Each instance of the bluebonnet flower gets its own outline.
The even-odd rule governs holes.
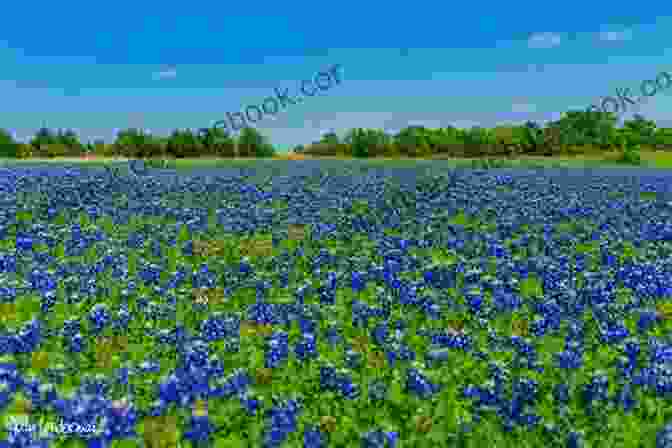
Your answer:
[[[413,393],[422,398],[427,398],[440,390],[440,386],[432,383],[426,378],[415,368],[411,368],[407,370],[406,384],[406,388],[409,393]]]
[[[165,402],[171,402],[178,401],[182,387],[179,379],[176,374],[171,374],[159,383],[158,392],[160,399]],[[126,382],[129,372],[126,368],[119,372],[122,382]]]
[[[276,319],[272,305],[263,301],[258,301],[250,306],[247,311],[248,315],[248,320],[252,321],[259,324],[266,324],[275,323]]]
[[[522,301],[520,297],[515,294],[505,292],[504,290],[498,289],[493,295],[493,299],[495,308],[501,312],[509,312],[518,310],[522,305]]]
[[[554,399],[557,403],[561,405],[565,405],[569,403],[570,399],[570,393],[568,385],[564,383],[559,383],[554,386],[553,391],[553,395]]]
[[[322,448],[326,447],[326,438],[319,429],[313,425],[307,425],[305,429],[304,428],[303,448]]]
[[[190,428],[185,432],[185,437],[195,443],[202,443],[211,439],[211,435],[215,430],[214,426],[207,415],[193,415],[190,420]]]
[[[580,433],[573,431],[572,431],[567,435],[566,446],[568,448],[581,448],[584,446],[582,437]]]
[[[374,342],[376,344],[379,346],[383,346],[386,342],[388,338],[388,327],[387,322],[383,322],[376,325],[371,331],[371,335]]]
[[[316,339],[314,335],[310,333],[303,334],[303,340],[297,343],[295,347],[295,354],[299,360],[316,359],[318,355],[316,347]]]
[[[363,360],[363,355],[359,352],[352,350],[346,350],[345,355],[345,364],[348,369],[354,370],[358,369],[362,366]]]
[[[136,425],[138,421],[138,414],[133,405],[126,400],[119,400],[113,403],[112,407],[106,412],[105,425],[102,433],[106,440],[122,439],[134,436],[136,435]]]
[[[256,414],[260,407],[261,403],[259,399],[250,396],[246,393],[242,393],[240,397],[241,406],[245,409],[246,413],[251,416],[256,415]]]
[[[356,398],[359,394],[359,389],[357,385],[353,383],[351,378],[344,374],[339,374],[333,366],[324,366],[320,368],[320,386],[322,390],[329,391],[338,391],[346,398],[351,399]]]
[[[650,354],[651,363],[656,364],[664,364],[672,361],[672,345],[666,345],[658,343],[653,343],[655,344],[651,344],[651,356]]]
[[[201,336],[204,340],[209,342],[221,340],[227,338],[234,338],[238,337],[240,330],[240,321],[237,319],[226,318],[220,313],[216,313],[205,319],[201,324]]]
[[[111,322],[111,317],[107,305],[102,303],[94,305],[92,309],[89,314],[89,319],[93,326],[93,330],[95,333],[99,333]]]
[[[668,423],[657,433],[656,438],[656,444],[655,448],[672,448],[672,424]]]
[[[266,414],[267,422],[267,427],[264,435],[263,448],[273,448],[280,447],[290,433],[296,431],[297,427],[297,417],[300,410],[299,403],[294,400],[288,400],[287,402],[274,405]]]
[[[394,432],[387,432],[380,430],[376,430],[374,431],[368,431],[362,435],[361,444],[361,448],[393,448],[396,446],[396,442],[398,438],[398,433]]]
[[[450,351],[447,349],[443,349],[439,350],[431,350],[426,354],[426,358],[430,365],[444,363],[450,359],[451,355]]]
[[[627,338],[629,336],[629,332],[625,326],[621,324],[608,324],[605,330],[601,333],[600,337],[603,342],[607,344],[612,344],[620,342]]]
[[[333,347],[340,343],[342,340],[342,338],[339,334],[338,328],[337,328],[333,326],[329,326],[325,331],[325,337],[328,343]]]
[[[366,328],[368,325],[369,317],[372,315],[370,307],[360,301],[356,300],[352,302],[352,318],[353,326],[361,328]]]
[[[239,370],[225,378],[216,378],[216,386],[210,388],[209,396],[214,397],[227,397],[239,396],[247,391],[248,388],[251,383],[251,379],[246,371]]]
[[[386,398],[388,387],[386,383],[382,380],[373,380],[369,385],[369,398],[374,401],[382,401]]]
[[[617,406],[621,407],[626,413],[628,413],[633,410],[633,409],[636,404],[636,400],[631,386],[629,383],[625,383],[618,391],[614,400]]]
[[[583,364],[583,360],[582,353],[575,351],[570,350],[566,350],[555,354],[557,364],[559,368],[564,369],[579,369]]]
[[[86,342],[86,338],[79,332],[75,334],[68,340],[68,349],[72,352],[79,353],[85,350]]]
[[[607,402],[609,398],[608,395],[608,389],[609,379],[605,374],[597,374],[593,375],[589,383],[584,386],[582,394],[583,399],[589,410],[591,409],[594,401],[598,401]]]
[[[444,332],[435,332],[430,335],[431,343],[439,347],[455,349],[466,351],[470,350],[472,346],[472,341],[470,336],[463,334],[456,334]]]
[[[206,341],[194,340],[185,345],[184,350],[182,350],[182,359],[183,365],[187,368],[195,367],[200,369],[207,365],[210,353],[210,349]]]
[[[463,389],[463,396],[466,398],[475,400],[476,407],[489,407],[496,406],[502,403],[502,399],[499,392],[493,387],[484,387],[469,385]]]
[[[275,368],[277,367],[288,358],[289,352],[289,341],[287,332],[282,331],[277,331],[272,334],[267,343],[267,348],[265,354],[265,368]]]
[[[16,246],[18,250],[25,251],[31,251],[33,248],[34,240],[32,236],[28,234],[23,232],[19,232],[16,236]]]

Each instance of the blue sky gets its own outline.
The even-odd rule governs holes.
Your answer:
[[[75,0],[51,3],[12,2],[3,7],[4,18],[0,34],[0,126],[13,132],[16,138],[24,141],[41,126],[75,129],[85,140],[99,138],[111,141],[119,128],[139,127],[161,136],[176,128],[204,128],[247,106],[259,104],[277,88],[298,94],[301,81],[334,64],[341,64],[341,83],[320,94],[254,125],[281,149],[318,140],[322,133],[333,130],[341,135],[351,127],[368,127],[395,131],[409,125],[469,127],[557,119],[562,111],[586,106],[627,87],[638,92],[640,83],[672,68],[672,16],[661,3],[623,8],[612,2],[596,1],[530,2],[426,2],[422,4],[341,1],[337,2],[182,2],[118,0],[100,4]],[[672,126],[672,87],[633,110],[657,121],[660,126]]]

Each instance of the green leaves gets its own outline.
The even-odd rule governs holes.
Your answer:
[[[394,405],[400,408],[404,406],[406,402],[406,398],[404,393],[403,388],[400,382],[395,380],[390,383],[388,394],[388,400]]]
[[[247,448],[248,446],[247,442],[236,434],[229,434],[226,438],[218,439],[215,443],[215,448]]]
[[[178,232],[177,241],[182,244],[183,244],[190,240],[191,236],[187,225],[186,224],[182,224]]]
[[[526,298],[538,298],[543,297],[543,290],[541,281],[534,275],[530,275],[521,281],[519,285],[521,295]]]

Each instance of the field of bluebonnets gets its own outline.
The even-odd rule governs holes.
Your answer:
[[[92,168],[31,167],[4,169],[0,176],[0,285],[2,446],[167,447],[171,446],[260,447],[672,447],[672,190],[669,174],[648,170],[479,170],[453,169],[438,162],[397,167],[337,161],[267,162],[226,170],[114,178]]]

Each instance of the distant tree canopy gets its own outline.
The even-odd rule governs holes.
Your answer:
[[[460,129],[453,127],[431,129],[420,126],[408,126],[392,136],[381,131],[369,129],[353,129],[346,134],[342,142],[332,133],[324,135],[321,140],[305,146],[298,146],[293,151],[302,155],[321,156],[384,157],[418,157],[437,156],[471,158],[494,157],[514,157],[518,155],[532,155],[545,156],[596,153],[622,148],[624,144],[637,144],[656,150],[672,150],[672,128],[658,128],[655,123],[639,115],[625,121],[622,127],[616,127],[617,118],[614,114],[580,111],[569,111],[558,120],[543,125],[530,121],[521,125],[499,126],[492,128],[473,127],[469,129]]]
[[[608,151],[632,144],[659,150],[672,150],[672,128],[658,128],[655,122],[638,115],[624,122],[622,127],[616,127],[617,119],[614,114],[582,111],[568,111],[559,120],[542,125],[529,121],[520,125],[498,126],[493,128],[473,127],[467,130],[451,127],[432,129],[421,126],[409,126],[392,135],[381,130],[357,128],[351,130],[341,139],[333,132],[325,133],[319,141],[294,147],[292,153],[310,156],[332,156],[366,158],[373,157],[421,157],[436,156],[478,158],[485,157],[514,157],[518,155],[568,155]],[[46,128],[40,128],[28,143],[17,143],[9,132],[0,129],[0,157],[10,158],[45,157],[79,157],[87,154],[107,157],[142,158],[244,157],[261,158],[276,156],[276,149],[257,129],[246,127],[235,137],[220,128],[176,129],[167,137],[155,136],[148,132],[132,128],[119,131],[114,141],[108,144],[99,139],[83,144],[73,130],[53,130]]]
[[[27,144],[17,142],[9,132],[0,129],[0,157],[9,158],[21,158],[36,157],[41,158],[99,156],[105,157],[148,158],[239,157],[273,157],[276,153],[274,147],[254,128],[245,128],[237,139],[220,128],[206,128],[196,131],[189,129],[176,129],[167,137],[155,136],[143,130],[132,128],[119,131],[114,141],[109,144],[100,139],[85,143],[81,142],[77,134],[72,130],[54,130],[47,128],[40,128]]]
[[[8,132],[0,128],[0,157],[7,158],[17,158],[19,150],[18,149],[19,145],[14,140],[13,136]]]

